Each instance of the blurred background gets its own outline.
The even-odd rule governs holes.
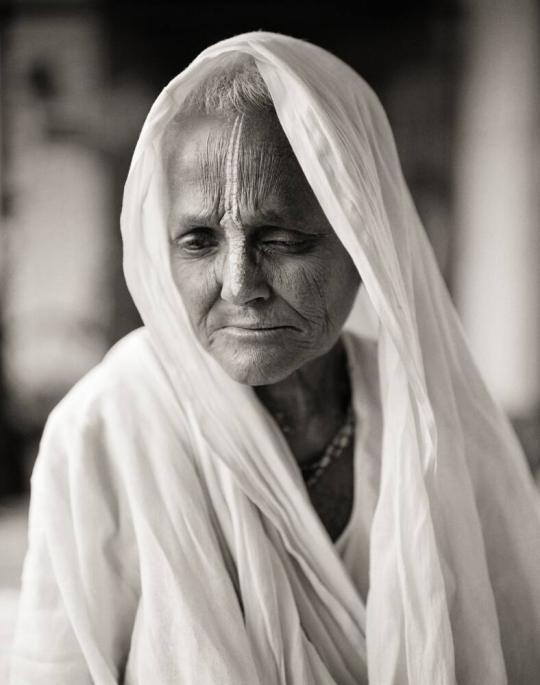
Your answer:
[[[140,323],[123,282],[119,225],[122,189],[135,141],[147,110],[162,87],[211,42],[256,28],[283,32],[318,43],[351,64],[374,87],[386,109],[395,134],[406,177],[485,380],[514,423],[532,469],[540,481],[540,47],[540,2],[533,0],[453,0],[405,2],[310,3],[308,8],[289,2],[191,2],[156,0],[120,2],[0,0],[0,455],[0,683],[4,682],[5,660],[12,630],[25,545],[29,479],[45,418],[60,398],[120,337]]]

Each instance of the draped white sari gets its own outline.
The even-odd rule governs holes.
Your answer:
[[[127,282],[147,329],[123,340],[67,397],[50,416],[33,478],[30,536],[12,676],[13,685],[85,683],[191,683],[201,685],[354,685],[451,685],[531,685],[540,675],[540,502],[519,447],[507,421],[489,397],[472,362],[453,309],[405,185],[386,118],[374,94],[356,73],[324,50],[292,38],[260,32],[239,36],[210,47],[166,87],[154,104],[139,139],[126,186],[122,219]],[[233,52],[252,54],[270,91],[281,125],[323,210],[357,266],[377,320],[378,361],[383,419],[379,492],[370,533],[368,605],[311,508],[299,471],[281,434],[248,387],[234,383],[197,344],[170,273],[160,141],[164,128],[193,84]],[[362,325],[362,314],[355,310],[348,325],[353,331]],[[352,526],[348,536],[366,534]]]

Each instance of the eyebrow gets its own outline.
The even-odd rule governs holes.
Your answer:
[[[246,217],[245,221],[246,225],[257,225],[278,223],[279,225],[289,218],[271,209],[264,210],[256,209],[254,217]],[[219,224],[220,219],[215,212],[204,212],[196,213],[183,213],[178,217],[182,223],[191,224],[194,226],[215,225]]]

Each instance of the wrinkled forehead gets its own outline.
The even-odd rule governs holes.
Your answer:
[[[223,206],[233,187],[237,202],[246,208],[256,210],[264,206],[278,204],[300,209],[307,202],[311,204],[316,200],[274,112],[266,111],[261,113],[232,115],[228,117],[205,115],[190,115],[172,124],[164,137],[163,149],[169,191],[173,199],[185,194],[188,189],[192,200],[207,209]]]

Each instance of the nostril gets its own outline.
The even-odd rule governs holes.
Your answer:
[[[266,282],[260,266],[249,249],[248,242],[244,233],[229,230],[229,242],[222,266],[222,287],[221,296],[224,300],[238,304],[243,304],[257,300],[265,301],[269,296],[270,290]]]
[[[221,294],[222,299],[238,304],[243,304],[257,300],[263,301],[269,298],[270,293],[270,289],[256,268],[252,269],[246,268],[239,266],[236,270],[230,269],[224,275]]]

